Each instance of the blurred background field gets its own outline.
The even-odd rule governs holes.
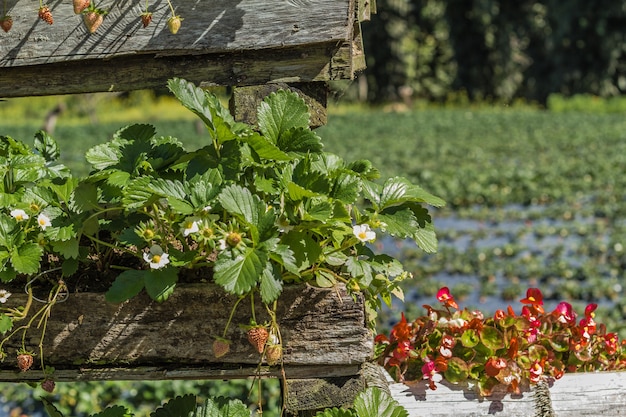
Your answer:
[[[566,299],[581,311],[589,301],[600,304],[597,320],[626,337],[626,298],[626,253],[626,99],[600,99],[593,96],[553,97],[548,100],[548,109],[519,102],[510,105],[479,102],[420,103],[393,105],[331,104],[328,125],[317,130],[328,150],[348,160],[369,159],[380,169],[382,178],[403,175],[447,201],[447,207],[432,212],[440,243],[438,254],[425,254],[411,243],[389,240],[377,240],[375,249],[395,254],[416,277],[405,283],[406,301],[380,314],[379,329],[384,330],[399,319],[399,311],[404,310],[409,317],[422,314],[422,303],[435,303],[434,295],[439,286],[448,285],[463,307],[479,308],[487,314],[510,304],[519,311],[518,301],[530,286],[541,288],[549,306]],[[78,96],[13,99],[0,103],[0,133],[29,143],[51,109],[60,104],[65,110],[59,114],[52,135],[60,144],[62,161],[78,175],[85,175],[88,170],[83,154],[92,146],[108,140],[117,129],[134,122],[155,124],[158,134],[177,137],[190,150],[207,144],[208,134],[196,124],[195,117],[166,94],[140,91],[121,96],[106,94]],[[87,415],[110,403],[125,404],[142,416],[160,400],[191,391],[200,395],[230,395],[246,399],[251,382],[177,382],[154,383],[60,384],[56,396],[67,415]],[[26,413],[34,413],[39,403],[32,400],[32,390],[5,383],[1,392],[10,409],[20,406]],[[266,416],[278,409],[278,381],[267,381],[269,406]]]

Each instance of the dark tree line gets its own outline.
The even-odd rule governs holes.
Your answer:
[[[410,92],[415,96],[444,101],[451,93],[466,92],[470,99],[489,99],[508,100],[522,98],[543,103],[551,93],[571,94],[587,93],[605,97],[626,93],[626,0],[377,0],[377,14],[372,16],[372,21],[363,24],[363,34],[368,67],[367,75],[369,100],[394,100]]]

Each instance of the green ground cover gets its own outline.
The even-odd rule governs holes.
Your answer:
[[[430,256],[403,242],[378,242],[380,250],[399,251],[404,264],[414,272],[416,278],[406,283],[407,303],[397,309],[420,311],[423,299],[432,304],[434,293],[441,285],[448,285],[460,301],[488,311],[497,305],[516,304],[529,286],[540,287],[548,302],[566,300],[578,305],[593,302],[600,304],[598,319],[625,337],[626,302],[623,296],[626,278],[626,117],[619,111],[598,111],[601,106],[593,101],[594,111],[584,112],[584,100],[578,98],[573,107],[557,99],[558,111],[537,110],[527,106],[509,107],[424,107],[417,110],[397,113],[358,107],[331,109],[328,125],[318,130],[327,150],[350,160],[366,158],[382,169],[381,177],[404,175],[447,201],[448,207],[433,213],[440,241],[440,252]],[[196,129],[193,116],[162,99],[156,111],[145,105],[145,97],[137,96],[126,102],[95,101],[89,112],[82,112],[79,98],[68,104],[68,113],[59,118],[54,135],[61,148],[62,160],[78,173],[86,173],[82,155],[88,148],[104,141],[125,124],[143,122],[154,124],[159,134],[177,136],[189,150],[202,146],[208,137]],[[13,105],[12,101],[0,103],[0,134],[28,141],[40,125],[46,110],[54,104],[54,98],[43,102],[25,100]],[[380,322],[383,327],[398,319],[399,313],[391,310]],[[148,389],[157,397],[169,391],[161,387]]]

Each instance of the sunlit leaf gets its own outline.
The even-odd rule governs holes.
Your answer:
[[[40,261],[43,254],[43,248],[36,243],[26,243],[17,248],[13,248],[11,252],[11,262],[16,271],[23,274],[34,274],[39,271]]]
[[[234,294],[241,295],[245,294],[255,287],[267,263],[267,253],[252,248],[246,248],[245,251],[232,259],[227,253],[218,257],[214,267],[214,278],[216,283],[221,286],[227,291]]]
[[[370,387],[360,393],[354,401],[354,409],[359,417],[408,417],[408,412],[389,394],[377,387]]]
[[[280,90],[267,96],[259,106],[257,115],[259,127],[264,136],[265,136],[275,144],[279,145],[282,134],[293,128],[306,128],[309,124],[309,117],[308,108],[303,100],[295,93],[285,90]],[[292,143],[282,143],[283,147]]]

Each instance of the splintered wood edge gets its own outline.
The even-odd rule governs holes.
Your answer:
[[[214,284],[180,285],[165,303],[156,303],[143,293],[120,305],[106,303],[103,294],[91,293],[71,294],[68,300],[53,307],[43,344],[45,364],[87,378],[99,378],[106,374],[106,369],[127,369],[124,379],[129,378],[135,370],[146,369],[164,370],[166,379],[172,376],[171,369],[195,369],[209,377],[215,372],[215,378],[222,378],[221,370],[230,370],[239,375],[250,375],[261,359],[259,354],[247,341],[246,332],[239,326],[248,324],[251,316],[250,303],[245,300],[239,304],[226,335],[231,342],[229,354],[218,359],[213,355],[212,344],[216,336],[221,336],[233,306],[239,298],[226,294]],[[279,298],[277,314],[283,345],[283,360],[285,367],[310,371],[310,378],[319,375],[317,367],[350,368],[370,360],[373,354],[373,336],[371,330],[367,329],[363,297],[349,295],[344,285],[329,289],[320,289],[305,285],[287,285]],[[32,372],[16,373],[15,356],[21,344],[21,332],[4,345],[7,357],[0,365],[4,377],[16,381],[23,380]],[[41,335],[37,329],[30,329],[25,339],[27,348],[37,353]],[[261,301],[257,298],[255,305],[257,323],[269,322],[269,317]],[[25,303],[26,295],[14,294],[5,307],[16,307]],[[35,365],[39,365],[39,357],[35,356]]]

